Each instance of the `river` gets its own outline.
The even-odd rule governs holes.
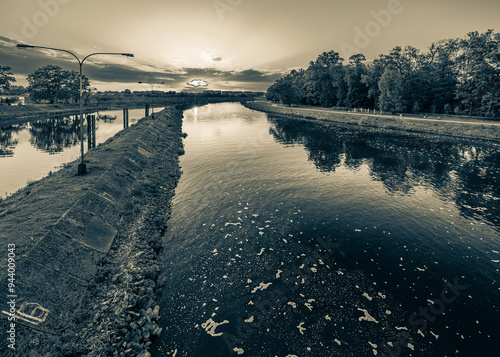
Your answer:
[[[209,105],[184,111],[183,130],[188,134],[181,162],[183,173],[176,191],[161,258],[162,274],[166,284],[160,297],[163,333],[152,347],[152,356],[281,356],[500,356],[500,286],[498,282],[500,261],[500,154],[498,149],[454,140],[376,133],[269,116],[233,103]]]

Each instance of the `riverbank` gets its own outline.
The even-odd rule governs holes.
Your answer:
[[[43,116],[59,116],[78,115],[80,112],[79,106],[75,105],[47,104],[40,104],[38,105],[28,105],[8,106],[4,105],[0,106],[0,127],[4,127],[10,125],[20,124],[35,118]],[[84,113],[89,113],[109,109],[106,107],[86,106],[84,109]]]
[[[403,132],[421,135],[433,135],[444,136],[463,139],[480,141],[496,145],[500,144],[500,123],[493,121],[483,121],[464,119],[457,119],[453,120],[428,118],[404,117],[370,114],[340,112],[324,108],[298,107],[287,107],[269,102],[259,101],[242,103],[247,108],[272,114],[301,119],[320,121],[327,123],[335,123],[335,125],[344,125],[352,127],[357,127],[361,129],[378,130],[386,132]]]
[[[78,105],[62,104],[32,104],[28,105],[22,105],[14,106],[0,105],[0,128],[4,128],[13,125],[22,124],[37,118],[44,117],[56,117],[74,115],[79,115],[80,110]],[[192,105],[202,105],[212,103],[250,101],[254,98],[228,97],[210,97],[194,98],[177,97],[162,100],[156,99],[154,108],[170,106],[175,107],[180,107]],[[92,105],[84,106],[84,113],[91,113],[99,111],[127,108],[132,109],[144,108],[146,104],[150,105],[150,99],[146,98],[148,100],[143,102],[132,101],[125,97],[107,101],[98,106]]]
[[[40,356],[95,356],[108,355],[131,356],[147,356],[149,346],[161,332],[158,323],[161,314],[155,300],[162,284],[158,277],[157,255],[162,248],[162,239],[170,212],[170,203],[180,175],[178,157],[183,154],[182,133],[182,111],[172,108],[168,108],[152,117],[143,118],[135,125],[122,131],[86,155],[88,173],[83,176],[76,175],[77,162],[73,162],[48,177],[30,184],[5,200],[0,200],[2,256],[0,262],[6,266],[7,244],[15,244],[16,268],[16,293],[15,354],[5,342],[0,345],[0,354]],[[1,321],[3,341],[7,341],[8,314],[3,313]],[[2,305],[2,311],[9,311],[9,307]],[[6,286],[0,290],[7,296]]]

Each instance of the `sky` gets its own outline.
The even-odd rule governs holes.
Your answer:
[[[133,53],[133,58],[116,55],[98,55],[88,58],[83,64],[83,71],[97,90],[150,90],[151,86],[137,82],[165,82],[154,87],[159,90],[186,90],[193,87],[186,83],[198,79],[207,85],[198,88],[216,90],[249,90],[264,91],[278,78],[294,69],[304,68],[322,52],[335,50],[346,60],[354,53],[363,53],[369,61],[397,46],[411,45],[425,51],[433,42],[443,39],[462,37],[472,31],[500,30],[500,0],[233,0],[0,0],[0,65],[11,67],[18,85],[27,85],[26,76],[40,67],[51,64],[78,71],[78,64],[74,58],[61,52],[36,49],[18,49],[15,44],[20,43],[70,50],[80,58],[95,52]]]

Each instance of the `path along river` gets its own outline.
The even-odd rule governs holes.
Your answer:
[[[500,356],[500,273],[500,154],[498,149],[475,144],[323,126],[317,123],[274,117],[247,109],[238,104],[215,104],[185,111],[183,129],[188,135],[181,163],[183,174],[177,188],[162,257],[162,272],[166,281],[160,301],[164,331],[151,350],[153,356],[401,356]]]

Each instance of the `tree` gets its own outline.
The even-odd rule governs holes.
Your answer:
[[[9,89],[8,88],[8,93],[11,95],[18,95],[25,94],[26,92],[26,88],[22,86],[11,85]]]
[[[63,79],[62,86],[63,90],[62,101],[65,97],[67,100],[71,99],[75,103],[79,103],[80,84],[79,79],[79,73],[75,71],[63,71]],[[82,79],[82,96],[85,97],[85,93],[90,90],[90,83],[87,77],[83,76]]]
[[[412,108],[412,112],[415,114],[418,114],[422,109],[422,108],[421,104],[417,101],[415,101]]]
[[[458,85],[456,91],[456,97],[469,111],[470,116],[473,110],[479,108],[482,114],[492,112],[487,108],[481,108],[485,103],[490,108],[495,106],[495,100],[498,84],[499,86],[500,68],[499,64],[500,58],[499,50],[500,42],[500,35],[493,33],[493,30],[489,30],[482,34],[475,32],[468,33],[466,38],[462,39],[459,43],[459,56],[457,57],[458,75]]]
[[[483,96],[481,104],[482,104],[481,109],[484,115],[491,116],[495,118],[500,119],[500,79],[498,80],[494,88],[489,91]]]
[[[366,59],[364,55],[360,54],[350,56],[349,62],[345,71],[345,79],[347,90],[345,103],[348,108],[358,107],[363,107],[367,106],[369,102],[368,95],[368,87],[362,80],[363,76],[368,72],[365,63]]]
[[[452,112],[452,108],[455,103],[455,95],[457,84],[457,77],[456,58],[458,51],[458,40],[453,39],[436,42],[432,44],[429,50],[427,71],[429,82],[429,87],[428,92],[433,102],[436,106],[438,111],[443,111],[448,114]]]
[[[75,103],[79,101],[79,92],[80,88],[79,79],[79,72],[63,70],[61,67],[53,65],[48,65],[38,69],[27,77],[29,84],[28,90],[32,99],[36,101],[45,100],[52,104],[56,102],[66,102],[72,99]],[[85,92],[90,86],[89,80],[83,75],[82,82],[82,88]]]
[[[440,112],[452,112],[452,108],[494,117],[500,117],[500,34],[489,30],[484,33],[472,32],[463,38],[443,40],[432,44],[428,51],[423,52],[411,46],[393,48],[388,54],[383,54],[367,65],[362,54],[351,56],[348,64],[344,65],[343,60],[336,51],[323,52],[305,69],[294,71],[279,80],[268,89],[267,97],[271,100],[290,104],[297,103],[312,105],[380,108],[382,110],[412,112],[422,111],[435,113]]]
[[[17,81],[16,80],[12,73],[10,72],[11,68],[7,66],[0,66],[0,89],[7,90],[9,90],[12,82],[13,83]]]
[[[83,92],[82,95],[84,101],[84,105],[86,105],[89,103],[91,99],[96,97],[98,90],[97,92],[97,88],[93,87],[90,87]]]
[[[280,78],[276,83],[274,88],[274,92],[275,98],[284,104],[289,106],[296,101],[295,87],[291,81],[286,78]]]
[[[366,74],[362,75],[361,81],[367,86],[368,90],[367,96],[370,101],[372,107],[380,107],[379,98],[380,100],[380,94],[379,83],[386,66],[386,61],[384,56],[380,56],[380,57],[374,60],[372,64],[367,67]]]
[[[325,107],[334,106],[343,106],[346,94],[346,88],[344,80],[345,76],[344,68],[342,64],[343,60],[337,52],[333,51],[328,52],[324,52],[320,55],[318,57],[314,63],[312,61],[309,69],[314,72],[315,76],[317,89],[319,89],[318,95],[320,104]]]
[[[399,112],[404,110],[405,106],[403,95],[403,79],[399,70],[392,65],[386,67],[383,73],[379,83],[380,96],[379,100],[380,104],[380,108],[382,111]]]

